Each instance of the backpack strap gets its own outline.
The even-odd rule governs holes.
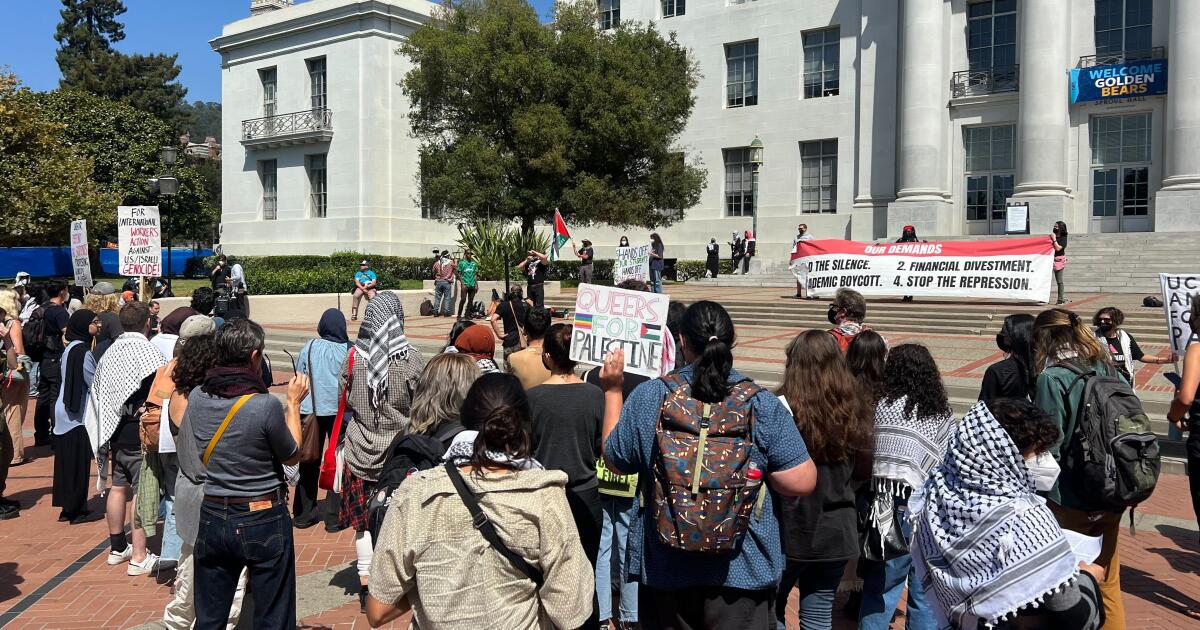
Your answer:
[[[467,486],[458,469],[452,462],[446,462],[445,468],[458,494],[472,516],[472,524],[492,547],[509,561],[539,588],[544,584],[544,576],[543,572],[529,563],[518,554],[510,549],[500,538],[494,525],[482,510],[477,498]]]

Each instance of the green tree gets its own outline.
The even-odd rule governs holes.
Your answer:
[[[62,73],[60,88],[84,91],[124,103],[152,114],[170,125],[173,131],[181,131],[190,120],[183,108],[186,89],[176,80],[181,70],[177,63],[177,55],[153,54],[125,54],[113,49],[111,44],[125,39],[123,25],[117,18],[127,10],[121,0],[61,0],[64,7],[60,12],[62,19],[56,30],[55,37],[60,46],[55,57]]]
[[[196,101],[185,105],[183,109],[190,119],[187,129],[191,136],[192,142],[203,142],[205,138],[211,136],[219,143],[221,139],[221,129],[222,117],[221,104],[216,102]]]
[[[41,108],[35,94],[22,87],[12,74],[0,74],[0,246],[67,245],[70,220],[87,219],[92,226],[101,221],[118,199],[92,180],[93,161],[63,139],[64,124]]]
[[[598,31],[593,4],[559,2],[553,29],[541,25],[534,9],[524,0],[450,0],[398,50],[415,65],[401,84],[412,105],[410,124],[422,142],[420,182],[425,203],[447,221],[516,220],[529,233],[537,220],[547,220],[557,207],[570,223],[649,227],[669,225],[697,203],[706,177],[698,163],[688,164],[674,145],[691,112],[699,71],[682,45],[650,27],[626,22],[613,31]]]

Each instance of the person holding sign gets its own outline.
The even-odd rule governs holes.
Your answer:
[[[579,282],[582,284],[588,284],[592,283],[593,272],[594,252],[591,241],[587,239],[582,239],[583,249],[576,249],[572,240],[572,245],[575,255],[581,259],[579,270]]]
[[[793,253],[795,252],[800,242],[804,241],[813,240],[814,237],[808,232],[808,226],[802,223],[797,226],[797,234],[793,241]],[[797,299],[805,299],[803,293],[803,284],[797,279],[796,286],[797,289],[795,297]]]
[[[1067,261],[1066,250],[1067,250],[1068,236],[1067,227],[1063,221],[1057,221],[1054,225],[1051,237],[1054,248],[1054,277],[1057,287],[1057,304],[1061,305],[1065,303],[1064,286],[1064,272]]]
[[[527,278],[527,295],[535,307],[544,307],[544,285],[549,263],[549,256],[533,250],[527,252],[527,258],[518,265],[517,269],[523,272]]]
[[[665,252],[665,247],[658,233],[651,233],[651,246],[649,267],[650,275],[650,282],[653,293],[662,294],[662,275],[664,270],[665,262],[664,256]]]
[[[1187,431],[1186,451],[1190,491],[1194,513],[1200,521],[1200,405],[1196,395],[1200,385],[1200,343],[1191,343],[1187,348],[1183,365],[1183,372],[1168,414],[1168,421],[1182,432]],[[1189,320],[1192,334],[1200,334],[1200,296],[1193,296],[1191,302],[1190,316]]]

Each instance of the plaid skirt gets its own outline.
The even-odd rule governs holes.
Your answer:
[[[359,478],[350,472],[349,466],[344,468],[341,492],[341,504],[339,512],[339,523],[342,528],[352,528],[358,532],[366,531],[368,524],[368,511],[370,502],[375,490],[376,483]]]

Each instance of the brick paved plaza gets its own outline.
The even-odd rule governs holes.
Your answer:
[[[153,627],[170,595],[169,587],[156,585],[152,577],[126,577],[125,566],[109,567],[103,559],[108,545],[104,520],[73,526],[56,522],[58,510],[50,506],[52,459],[47,448],[26,448],[35,461],[11,470],[7,495],[23,505],[20,518],[0,522],[0,628],[80,629]],[[1137,537],[1123,529],[1121,542],[1122,578],[1130,629],[1200,628],[1200,537],[1190,503],[1186,476],[1164,475],[1153,498],[1139,508]],[[353,533],[328,534],[319,526],[295,532],[301,628],[367,628],[367,622],[358,612]],[[961,335],[895,336],[890,342],[921,341],[931,347],[949,384],[965,387],[978,380],[987,365],[999,358],[990,337]],[[782,349],[796,329],[776,324],[741,328],[736,364],[748,370],[756,362],[780,371],[783,362]],[[451,323],[443,319],[409,317],[408,333],[422,348],[438,344]],[[1138,372],[1139,390],[1160,397],[1167,386],[1157,366],[1147,366]],[[307,334],[312,326],[268,326],[268,335]],[[276,359],[276,382],[285,381],[289,367]],[[32,400],[25,425],[27,444],[32,444]],[[690,288],[678,292],[684,300],[698,299],[700,294]],[[103,511],[103,500],[94,497],[88,506],[99,515]],[[1163,348],[1160,343],[1143,343],[1144,350],[1154,354]],[[835,628],[853,628],[852,621],[838,616]],[[750,293],[762,299],[780,299],[762,291]],[[407,628],[407,619],[393,625]],[[903,628],[902,617],[894,627]]]

